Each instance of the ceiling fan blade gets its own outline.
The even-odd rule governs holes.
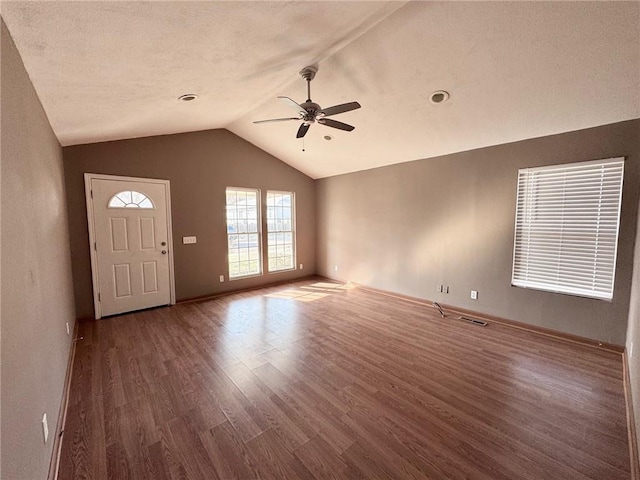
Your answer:
[[[323,114],[325,117],[354,110],[362,107],[357,101],[348,103],[337,105],[320,110],[317,114]]]
[[[277,98],[281,100],[283,103],[297,111],[298,113],[302,115],[306,115],[307,113],[302,106],[290,98],[285,96],[278,96]]]
[[[305,136],[311,124],[303,123],[298,130],[296,137],[297,138],[301,138]]]
[[[318,123],[338,129],[346,131],[350,131],[354,130],[355,127],[348,124],[330,119],[328,119],[323,118],[317,120]]]
[[[284,118],[272,119],[255,121],[253,122],[254,124],[271,122],[278,122],[294,120],[300,120],[300,118],[298,117],[291,117],[287,118]]]

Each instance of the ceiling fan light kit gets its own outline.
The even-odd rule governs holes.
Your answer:
[[[289,107],[297,111],[298,117],[292,117],[264,120],[254,121],[255,124],[260,123],[290,121],[294,120],[303,122],[297,131],[296,138],[303,138],[308,131],[312,123],[316,123],[345,131],[352,131],[356,127],[342,122],[327,118],[326,117],[331,116],[361,108],[361,105],[357,102],[351,102],[337,105],[323,109],[319,104],[315,103],[311,100],[310,84],[319,69],[315,66],[307,66],[299,72],[301,76],[307,83],[307,100],[303,103],[299,104],[290,98],[285,96],[279,96],[278,98]]]

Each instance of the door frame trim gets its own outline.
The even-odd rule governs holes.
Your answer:
[[[94,304],[94,315],[96,320],[102,318],[101,306],[99,299],[99,287],[97,253],[94,247],[95,239],[94,209],[93,200],[91,194],[91,184],[92,180],[105,180],[128,181],[142,183],[160,184],[164,186],[166,194],[167,237],[169,260],[170,305],[176,304],[174,265],[171,207],[170,184],[170,180],[144,178],[88,173],[84,173],[85,193],[88,227],[90,256],[91,260],[92,280]]]

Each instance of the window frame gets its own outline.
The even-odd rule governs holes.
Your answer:
[[[615,290],[615,279],[624,183],[624,156],[605,159],[519,169],[515,205],[515,217],[511,282],[512,286],[612,302]],[[558,237],[557,226],[561,232],[570,232],[574,239],[566,240],[563,233]],[[614,191],[604,190],[607,179],[611,184]],[[559,206],[549,206],[559,202],[553,197],[561,195],[562,200]],[[607,209],[616,212],[603,217],[602,211]],[[605,221],[617,220],[614,228]],[[600,179],[596,177],[597,167],[601,167]],[[588,287],[585,282],[591,276],[592,285]],[[589,175],[593,176],[593,182],[586,180]],[[586,254],[577,254],[581,249],[586,250]],[[597,211],[585,215],[590,208]],[[590,197],[587,201],[579,197]],[[599,262],[598,256],[605,258]],[[533,176],[542,173],[542,177]]]
[[[296,193],[293,191],[271,190],[267,190],[265,200],[265,213],[266,249],[267,253],[265,257],[266,267],[267,274],[275,274],[297,270],[297,235],[296,228],[297,224],[296,219]],[[268,198],[270,194],[291,195],[291,203],[290,207],[291,211],[291,229],[287,231],[278,231],[270,232],[268,224],[269,220],[268,215],[268,211],[269,205]],[[292,267],[273,270],[269,269],[269,262],[270,258],[269,253],[269,235],[272,234],[285,233],[291,233],[292,237],[292,243],[291,241],[292,251],[291,259],[292,261]]]
[[[261,190],[256,188],[226,186],[225,189],[225,206],[224,215],[225,221],[226,243],[227,243],[226,254],[227,278],[232,281],[261,276],[264,272],[264,268],[263,264],[264,260],[262,242],[262,206]],[[258,261],[257,261],[259,272],[253,273],[232,276],[231,272],[230,253],[230,236],[235,234],[229,232],[227,195],[229,191],[240,192],[248,192],[255,193],[256,197],[256,232],[245,232],[248,234],[257,234]],[[236,231],[235,236],[241,233]]]

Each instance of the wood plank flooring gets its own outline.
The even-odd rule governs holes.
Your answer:
[[[435,309],[364,290],[316,279],[203,301],[81,323],[61,455],[59,479],[347,479],[630,480],[621,355],[494,324],[482,328],[453,318],[441,319]]]

